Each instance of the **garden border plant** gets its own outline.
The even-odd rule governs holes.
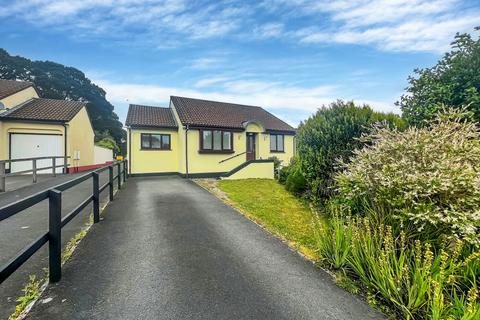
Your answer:
[[[364,133],[368,132],[373,124],[380,122],[404,129],[405,123],[399,116],[391,113],[387,114],[373,111],[371,107],[367,105],[358,106],[352,101],[337,100],[328,106],[323,106],[313,115],[299,125],[296,138],[298,159],[290,172],[296,175],[296,181],[301,175],[305,180],[308,198],[316,203],[322,203],[334,194],[334,176],[337,171],[337,159],[347,161],[352,155],[352,151],[363,146],[363,142],[356,139]]]
[[[358,283],[367,294],[371,303],[386,307],[396,318],[411,319],[454,319],[471,320],[480,318],[479,286],[480,268],[479,234],[480,220],[478,213],[480,206],[480,141],[478,124],[468,120],[470,115],[463,109],[445,109],[429,126],[422,128],[411,128],[402,132],[392,129],[378,127],[364,139],[369,144],[361,150],[355,151],[354,156],[344,167],[345,171],[336,175],[339,193],[324,208],[329,217],[329,224],[322,226],[317,234],[319,252],[325,264]]]

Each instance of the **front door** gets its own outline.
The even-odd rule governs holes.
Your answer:
[[[246,156],[246,161],[255,160],[256,156],[255,155],[256,144],[255,143],[255,133],[247,133],[247,137]]]

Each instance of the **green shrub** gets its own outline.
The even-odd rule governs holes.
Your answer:
[[[292,168],[291,166],[283,166],[279,171],[278,177],[278,181],[282,184],[285,184],[290,173]]]
[[[295,167],[291,169],[293,169],[287,177],[285,187],[286,185],[286,190],[291,192],[297,195],[302,195],[305,191],[307,186],[307,182],[300,169]]]
[[[374,222],[367,218],[342,218],[338,212],[345,209],[337,209],[328,224],[318,231],[318,250],[327,264],[342,270],[352,278],[359,281],[367,294],[382,305],[388,307],[397,319],[477,319],[480,315],[480,308],[478,280],[480,276],[480,252],[472,250],[471,245],[468,250],[461,240],[451,244],[441,246],[436,252],[429,243],[423,243],[418,240],[410,242],[403,231],[396,237],[391,226]]]
[[[281,167],[278,174],[278,181],[282,184],[286,184],[287,179],[290,173],[291,173],[296,170],[297,170],[298,166],[298,162],[297,157],[292,157],[289,164],[286,166]]]
[[[363,138],[371,144],[356,152],[350,163],[345,165],[346,170],[336,177],[340,193],[351,203],[369,203],[374,210],[369,211],[374,215],[380,212],[390,212],[390,224],[401,225],[409,234],[428,241],[436,241],[444,235],[454,238],[459,238],[480,247],[480,134],[476,123],[463,120],[466,114],[461,110],[446,110],[426,128],[417,128],[413,127],[403,132],[386,128],[376,128],[373,133]]]
[[[113,138],[103,138],[103,139],[95,143],[98,146],[113,150],[113,152],[117,154],[118,153],[120,152],[120,149],[116,142]]]
[[[269,157],[268,160],[272,160],[274,165],[274,171],[275,177],[277,177],[278,179],[279,171],[281,166],[282,160],[275,156],[271,156],[273,157]]]
[[[360,147],[364,144],[356,139],[363,133],[368,132],[371,125],[383,121],[393,125],[403,127],[403,122],[397,115],[374,112],[368,105],[357,106],[352,102],[346,102],[339,100],[326,107],[322,107],[311,117],[299,126],[296,140],[300,166],[305,178],[313,200],[324,200],[333,194],[333,178],[337,169],[336,165],[338,158],[347,161],[352,154],[353,150]]]

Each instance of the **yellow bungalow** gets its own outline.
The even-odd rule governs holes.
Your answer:
[[[0,80],[0,160],[39,157],[58,156],[69,157],[67,165],[73,170],[82,170],[90,168],[94,161],[94,132],[84,102],[48,99],[40,98],[34,85],[29,82],[6,80]],[[31,162],[14,162],[8,170],[12,172],[31,169]],[[37,165],[41,167],[51,166],[51,160],[42,160]],[[56,164],[60,165],[64,162],[59,159]]]
[[[288,164],[295,152],[295,129],[286,123],[260,107],[172,96],[168,108],[137,105],[130,105],[126,122],[128,133],[128,155],[130,174],[134,175],[155,174],[179,174],[185,177],[221,177],[227,179],[256,178],[273,178],[273,163],[269,158],[275,156],[281,160],[283,164]]]

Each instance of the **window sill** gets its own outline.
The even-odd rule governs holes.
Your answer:
[[[232,154],[236,151],[230,150],[199,150],[198,152],[201,154]]]
[[[140,151],[172,151],[172,149],[151,149],[141,148]]]
[[[285,151],[280,151],[270,150],[270,153],[285,153]]]

